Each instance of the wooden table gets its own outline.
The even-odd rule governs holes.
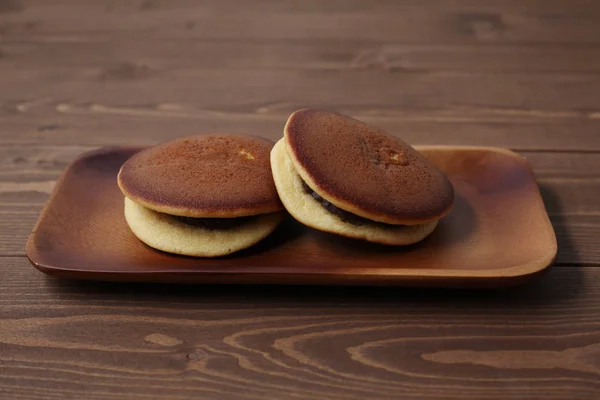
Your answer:
[[[599,0],[505,0],[501,1],[235,0],[1,0],[0,5],[0,399],[455,399],[600,399],[600,12]],[[64,281],[48,278],[30,266],[24,255],[24,244],[60,172],[80,153],[104,145],[139,145],[206,131],[242,131],[277,138],[290,111],[305,106],[322,107],[344,112],[392,131],[414,144],[455,144],[503,146],[519,151],[532,162],[559,240],[559,256],[550,273],[534,283],[510,290],[478,292],[402,289],[161,286]]]

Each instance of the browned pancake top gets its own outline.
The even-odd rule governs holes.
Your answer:
[[[309,177],[315,191],[341,208],[365,217],[392,223],[415,223],[433,220],[445,214],[453,204],[454,196],[453,188],[447,177],[404,141],[377,128],[343,115],[327,111],[306,109],[297,111],[290,116],[285,129],[285,137],[294,159]]]
[[[122,166],[118,179],[119,185],[125,195],[138,203],[155,210],[171,214],[192,217],[233,217],[278,211],[282,209],[272,177],[269,156],[273,143],[265,139],[246,135],[234,134],[210,134],[183,138],[158,145],[135,154]]]

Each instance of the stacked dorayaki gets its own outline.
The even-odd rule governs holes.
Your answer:
[[[252,246],[265,238],[275,230],[282,220],[286,210],[295,219],[308,227],[333,234],[388,245],[407,245],[422,241],[435,230],[439,220],[447,214],[453,205],[454,191],[448,178],[407,143],[379,129],[347,116],[328,111],[307,109],[294,112],[288,119],[284,129],[284,137],[275,144],[263,138],[239,134],[207,134],[182,138],[152,147],[135,154],[122,167],[118,175],[118,183],[125,197],[125,218],[133,234],[150,247],[170,253],[202,257],[224,256]]]

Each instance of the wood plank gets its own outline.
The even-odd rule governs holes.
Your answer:
[[[593,152],[586,153],[578,152],[556,152],[552,153],[544,152],[529,152],[523,151],[518,153],[525,157],[532,166],[538,179],[542,179],[547,178],[551,179],[572,178],[592,178],[596,179],[600,177],[600,154]]]
[[[571,263],[583,264],[596,267],[600,265],[600,247],[597,240],[600,236],[600,215],[596,211],[594,214],[582,215],[552,215],[551,219],[559,244],[559,250],[556,261],[557,265],[573,264]]]
[[[555,267],[541,279],[514,290],[473,292],[419,290],[311,288],[309,297],[305,288],[225,287],[169,286],[87,283],[46,279],[22,258],[1,258],[0,263],[0,305],[0,396],[23,399],[84,397],[94,399],[122,398],[126,399],[149,398],[180,399],[196,396],[209,399],[291,399],[502,398],[596,399],[600,392],[598,362],[600,335],[600,268]]]
[[[147,107],[68,106],[60,111],[49,109],[35,113],[5,115],[0,118],[0,144],[109,146],[116,145],[147,145],[183,136],[209,132],[241,132],[259,135],[275,140],[281,137],[288,113],[266,116],[232,112],[216,112],[212,115],[208,112],[182,111],[175,106]],[[600,151],[600,121],[531,123],[513,122],[485,122],[473,120],[453,121],[451,115],[446,121],[433,118],[418,120],[406,118],[389,118],[352,114],[366,122],[371,123],[403,138],[411,144],[497,146],[521,150]]]
[[[514,1],[484,6],[474,2],[454,2],[439,7],[440,1],[419,3],[414,1],[397,5],[391,1],[370,5],[354,1],[346,5],[340,0],[325,6],[315,1],[300,5],[296,2],[259,1],[241,7],[234,0],[203,2],[200,7],[197,2],[189,1],[172,2],[155,0],[111,2],[97,1],[83,3],[69,0],[56,2],[12,0],[0,28],[2,35],[14,40],[39,39],[52,40],[57,37],[69,37],[76,41],[83,37],[100,37],[109,38],[124,34],[134,37],[145,37],[218,39],[335,40],[391,41],[409,43],[475,43],[479,42],[504,43],[599,43],[600,27],[594,18],[600,13],[597,1],[570,2],[565,0],[556,2],[525,2],[521,5]]]
[[[384,13],[405,11],[409,9],[442,10],[470,10],[489,11],[508,10],[512,12],[521,12],[525,11],[538,12],[545,10],[549,12],[560,12],[564,15],[577,15],[582,14],[581,10],[594,9],[598,6],[595,0],[504,0],[497,2],[482,2],[478,0],[454,0],[450,3],[446,0],[379,0],[375,3],[362,0],[329,0],[325,3],[319,0],[307,0],[300,2],[293,0],[253,0],[247,11],[233,6],[239,5],[236,0],[204,0],[201,8],[206,12],[244,12],[257,13],[265,7],[274,12],[289,12],[309,14],[316,13],[348,12],[361,13],[377,12]],[[161,12],[167,10],[173,10],[186,11],[190,8],[197,8],[198,4],[195,0],[87,0],[83,3],[78,0],[55,0],[53,5],[62,7],[75,6],[97,10],[104,8],[108,11],[115,11],[115,7],[120,7],[124,10],[137,10],[145,12]],[[33,8],[46,7],[48,3],[44,0],[5,1],[3,12],[20,12],[27,8]],[[572,5],[568,9],[564,9],[566,4]]]
[[[0,181],[29,182],[39,180],[42,178],[57,179],[59,173],[63,171],[73,160],[82,154],[95,148],[92,146],[80,146],[76,145],[66,146],[0,146]]]
[[[266,8],[272,12],[287,12],[307,14],[329,14],[334,12],[347,13],[380,13],[401,12],[412,9],[429,10],[474,10],[489,12],[504,10],[515,12],[538,12],[545,11],[554,13],[559,12],[563,15],[581,15],[583,10],[597,10],[597,3],[593,0],[504,0],[497,2],[482,2],[478,0],[454,0],[450,3],[446,0],[378,0],[376,3],[362,0],[329,0],[325,2],[318,0],[307,0],[300,2],[293,0],[252,0],[252,4],[245,9],[240,9],[236,0],[204,0],[201,7],[205,12],[252,13],[259,13]],[[198,8],[198,3],[194,0],[86,0],[85,7],[105,7],[110,11],[114,11],[116,7],[131,10],[139,10],[145,12],[162,12],[168,10],[176,10],[185,12],[191,8]],[[26,0],[20,4],[31,7],[46,6],[45,0]],[[55,4],[66,6],[81,6],[81,2],[77,0],[57,0]],[[565,4],[572,6],[565,10]],[[11,6],[14,11],[16,6]]]
[[[330,104],[313,101],[267,101],[266,97],[261,101],[253,101],[246,94],[240,97],[243,101],[232,99],[229,104],[211,104],[207,97],[205,107],[192,103],[142,100],[142,94],[129,94],[130,100],[100,99],[82,90],[78,101],[54,99],[50,97],[40,97],[29,100],[13,100],[0,103],[2,110],[0,143],[33,143],[95,145],[146,144],[175,137],[210,131],[232,131],[253,133],[274,139],[279,138],[288,115],[294,110],[306,106],[331,108],[381,127],[415,144],[461,144],[499,146],[522,150],[600,150],[600,137],[597,133],[600,126],[599,112],[547,111],[507,108],[467,107],[457,106],[449,108],[419,109],[404,106]],[[59,92],[58,88],[50,91],[55,95]],[[195,89],[186,95],[192,97]]]
[[[0,65],[0,101],[5,108],[14,102],[26,102],[41,106],[51,101],[67,104],[95,104],[107,107],[137,107],[146,105],[190,108],[192,112],[225,111],[266,112],[270,110],[287,111],[306,106],[341,109],[347,111],[397,117],[416,111],[441,110],[446,119],[454,119],[453,112],[469,111],[491,117],[544,118],[579,118],[596,120],[600,118],[600,75],[588,74],[543,74],[527,73],[506,75],[442,72],[392,73],[376,70],[338,71],[274,70],[239,70],[155,69],[137,60],[114,63],[91,69],[49,69],[42,66],[23,66],[17,70],[12,66]]]
[[[114,40],[93,39],[73,41],[68,39],[49,41],[3,41],[0,63],[15,67],[70,68],[74,70],[99,69],[108,64],[129,61],[136,61],[153,70],[192,69],[231,69],[340,70],[377,69],[394,72],[416,72],[433,71],[487,73],[512,73],[531,72],[542,73],[563,72],[600,73],[600,45],[436,45],[412,45],[372,44],[355,41],[329,42],[275,42],[267,40],[249,41],[216,41],[145,39],[132,39],[125,35]]]
[[[93,145],[44,145],[40,143],[24,145],[17,144],[13,145],[0,144],[0,181],[22,183],[41,181],[45,179],[56,179],[59,175],[74,159],[88,151],[100,148]],[[596,152],[583,153],[579,152],[540,152],[518,151],[520,155],[526,158],[531,165],[538,179],[542,182],[546,180],[584,180],[588,179],[594,182],[600,178],[600,153]]]
[[[596,93],[600,91],[600,77],[580,72],[596,72],[597,45],[558,46],[481,46],[476,44],[444,46],[439,43],[427,46],[370,45],[350,37],[342,42],[317,41],[290,44],[274,41],[170,41],[161,36],[158,41],[145,30],[142,38],[101,22],[85,26],[91,38],[73,31],[59,37],[55,43],[51,34],[27,39],[27,29],[20,31],[24,38],[13,38],[7,28],[0,62],[0,106],[6,112],[0,123],[3,134],[0,143],[122,144],[131,137],[131,143],[146,143],[207,129],[244,131],[278,137],[286,115],[294,109],[306,106],[335,108],[401,134],[412,143],[499,145],[516,149],[600,149],[597,133],[600,113]],[[17,24],[28,19],[28,13],[43,17],[47,29],[62,29],[53,18],[62,18],[79,6],[84,14],[134,14],[141,20],[198,12],[213,16],[231,9],[231,2],[208,2],[199,9],[196,2],[87,2],[85,6],[68,0],[49,5],[40,1],[11,3],[2,18]],[[561,1],[548,3],[503,1],[502,7],[465,1],[455,2],[450,9],[439,2],[384,2],[375,7],[362,2],[320,3],[256,2],[274,12],[330,17],[333,10],[348,16],[429,11],[433,4],[439,9],[494,12],[500,9],[518,13],[560,10]],[[595,11],[595,2],[578,3],[579,8],[569,7],[561,17],[582,19],[582,10]],[[252,7],[241,14],[259,17],[265,14]],[[102,32],[114,30],[115,39],[102,37]],[[550,74],[539,74],[538,68],[550,68]],[[89,26],[102,27],[99,37]],[[563,135],[567,132],[572,140],[567,143]],[[300,69],[289,68],[300,62]]]

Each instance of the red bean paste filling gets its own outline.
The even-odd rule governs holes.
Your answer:
[[[385,228],[396,228],[403,225],[386,224],[368,219],[346,211],[337,207],[323,198],[313,190],[303,181],[302,182],[304,192],[310,195],[318,202],[329,212],[337,216],[342,221],[357,226],[370,225]]]
[[[188,225],[192,226],[206,229],[211,230],[228,230],[233,229],[245,224],[252,222],[256,220],[256,216],[241,217],[233,218],[197,218],[177,216],[171,216]]]

